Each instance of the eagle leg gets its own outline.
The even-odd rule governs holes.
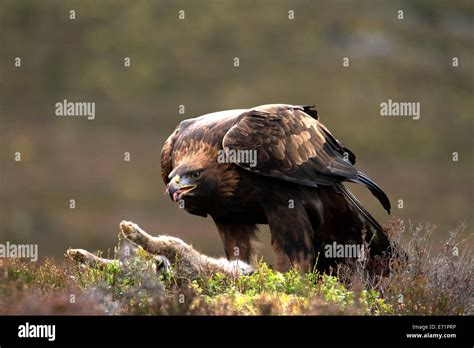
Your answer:
[[[309,218],[306,211],[303,206],[299,204],[295,204],[295,206],[291,208],[285,205],[267,207],[265,210],[271,233],[271,242],[276,258],[276,269],[281,272],[289,271],[293,267],[302,272],[307,272],[312,271],[315,263],[314,238],[314,232]]]
[[[256,264],[257,261],[255,255],[260,243],[256,235],[257,229],[256,225],[226,223],[221,221],[215,221],[218,231],[223,243],[226,256],[228,260],[241,260],[249,264]]]

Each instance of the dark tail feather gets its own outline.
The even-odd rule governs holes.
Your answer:
[[[355,183],[364,184],[379,201],[387,212],[390,214],[391,205],[389,199],[380,187],[366,175],[358,170],[357,174],[357,178],[355,179],[350,180],[350,181]]]
[[[370,273],[380,275],[389,276],[391,264],[390,263],[392,255],[398,256],[400,253],[393,249],[392,244],[388,236],[385,234],[380,225],[362,205],[357,199],[342,183],[338,183],[337,186],[350,205],[357,210],[359,217],[369,233],[366,237],[369,244],[371,258],[367,266]]]
[[[335,185],[340,189],[342,193],[345,197],[363,216],[366,221],[370,223],[377,232],[383,233],[382,227],[362,205],[358,200],[342,183],[339,183]]]

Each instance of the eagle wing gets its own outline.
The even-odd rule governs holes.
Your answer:
[[[280,105],[276,104],[257,108],[246,112],[239,116],[236,121],[223,138],[223,147],[225,151],[232,151],[247,150],[256,151],[256,163],[235,163],[241,167],[259,174],[313,187],[320,185],[334,185],[341,186],[341,182],[348,181],[365,185],[380,202],[385,209],[390,212],[390,201],[381,188],[366,175],[356,170],[353,165],[356,159],[355,155],[333,136],[325,126],[319,122],[316,110],[309,106],[302,106]]]
[[[276,178],[308,186],[316,187],[320,185],[332,185],[338,182],[357,179],[357,171],[352,165],[355,161],[355,156],[338,141],[331,134],[318,120],[316,113],[310,114],[304,111],[316,110],[301,106],[282,106],[251,110],[242,114],[223,138],[223,148],[227,151],[234,151],[245,150],[256,151],[256,165],[249,163],[237,163],[240,167],[262,175]]]

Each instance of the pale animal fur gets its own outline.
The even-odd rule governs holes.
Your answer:
[[[173,265],[174,271],[180,278],[184,277],[193,280],[201,276],[209,277],[216,273],[221,273],[233,277],[251,273],[255,269],[243,261],[237,260],[230,261],[224,258],[213,258],[200,253],[191,246],[180,239],[175,237],[164,235],[154,237],[142,230],[136,223],[125,221],[120,222],[120,229],[124,236],[130,241],[136,244],[152,255],[157,255],[157,262]],[[90,267],[104,268],[109,262],[117,262],[122,267],[121,261],[100,258],[83,249],[68,249],[67,256],[75,261]]]

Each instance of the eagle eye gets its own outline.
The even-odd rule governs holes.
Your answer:
[[[197,172],[194,172],[191,174],[191,178],[194,180],[196,180],[200,178],[201,176],[201,172],[199,171],[195,171]]]

